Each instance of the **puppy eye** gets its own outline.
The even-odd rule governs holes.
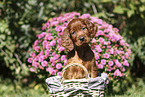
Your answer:
[[[75,34],[75,32],[72,32],[72,34]]]
[[[83,27],[82,30],[85,30],[87,28]]]

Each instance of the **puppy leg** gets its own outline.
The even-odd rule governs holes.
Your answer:
[[[90,77],[93,78],[97,77],[97,67],[95,63],[95,59],[92,59],[94,60],[83,62],[83,63],[87,70],[88,70],[89,74]]]

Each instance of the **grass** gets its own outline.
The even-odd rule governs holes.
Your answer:
[[[127,87],[127,89],[124,93],[117,95],[118,94],[113,94],[115,95],[111,97],[145,97],[145,82],[144,78],[138,78],[134,80],[130,87]]]
[[[41,84],[37,84],[37,85],[35,84],[37,83],[33,82],[27,86],[24,87],[16,82],[15,85],[10,79],[6,79],[0,78],[0,97],[49,97],[49,95],[45,90]],[[127,91],[123,92],[125,93],[120,94],[114,93],[110,95],[107,96],[110,97],[145,97],[144,94],[145,96],[145,86],[144,79],[142,78],[136,78],[128,88],[127,86]],[[44,82],[43,86],[45,84]]]

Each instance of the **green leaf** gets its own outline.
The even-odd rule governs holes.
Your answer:
[[[5,40],[6,36],[7,35],[1,34],[0,36],[0,40]]]
[[[132,10],[135,10],[137,8],[133,5],[135,4],[130,3],[129,5]]]
[[[119,14],[123,14],[125,10],[122,6],[118,6],[114,8],[113,12]]]
[[[103,3],[112,2],[111,0],[102,0]]]
[[[130,18],[134,13],[134,10],[128,10],[127,12],[127,16]]]
[[[139,7],[140,12],[141,12],[145,11],[145,5],[144,7],[143,5]]]

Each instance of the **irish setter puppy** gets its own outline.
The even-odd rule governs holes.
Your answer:
[[[92,23],[88,20],[87,19],[83,19],[77,18],[79,19],[74,19],[70,21],[66,29],[64,29],[63,34],[61,37],[61,45],[68,51],[67,58],[67,64],[72,63],[78,63],[84,65],[88,71],[91,78],[93,78],[97,76],[97,67],[95,61],[94,54],[90,47],[89,48],[89,43],[91,40],[96,34],[97,30],[97,26]],[[82,68],[78,66],[72,66],[68,68],[64,74],[64,79],[77,79],[84,78],[85,76],[85,74]]]

